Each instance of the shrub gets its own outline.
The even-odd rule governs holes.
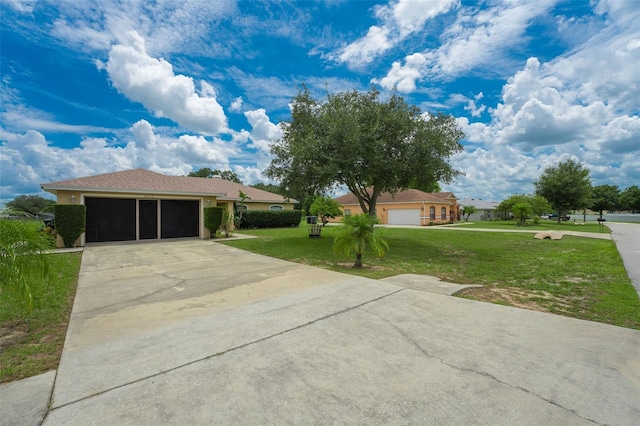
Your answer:
[[[233,224],[233,217],[227,208],[223,208],[222,223],[220,227],[220,228],[223,233],[225,238],[229,238],[232,234]]]
[[[64,242],[65,247],[72,247],[76,241],[85,230],[86,214],[86,205],[66,204],[58,204],[54,206],[56,233],[61,236]]]
[[[211,237],[215,237],[217,231],[220,227],[222,223],[223,219],[223,207],[204,207],[204,223],[207,228],[210,232]]]
[[[278,211],[266,210],[249,210],[244,212],[242,223],[239,224],[238,228],[267,228],[290,227],[298,227],[303,216],[301,210],[282,210]]]
[[[45,255],[49,249],[49,242],[45,236],[37,231],[35,227],[20,221],[12,220],[0,220],[0,298],[9,300],[16,305],[31,312],[34,302],[35,296],[41,289],[51,275],[48,266],[48,262]]]

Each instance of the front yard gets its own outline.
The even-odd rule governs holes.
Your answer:
[[[75,294],[80,263],[81,253],[68,253],[64,254],[48,254],[49,267],[53,272],[53,277],[34,303],[34,309],[30,313],[19,307],[9,299],[0,297],[0,383],[7,382],[37,375],[58,367]]]
[[[295,228],[242,231],[241,233],[255,235],[259,239],[237,240],[226,244],[261,254],[296,262],[376,279],[407,273],[433,275],[450,282],[483,284],[484,288],[464,293],[462,297],[547,312],[631,328],[640,329],[640,300],[628,277],[613,241],[566,236],[561,240],[533,240],[533,234],[450,231],[445,229],[409,229],[389,228],[380,230],[390,247],[387,257],[379,259],[370,254],[364,254],[364,269],[352,269],[353,260],[336,254],[332,251],[334,227],[324,227],[321,238],[310,239],[306,225]]]

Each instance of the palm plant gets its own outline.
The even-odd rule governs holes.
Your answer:
[[[0,298],[11,298],[31,312],[33,306],[34,297],[39,287],[49,275],[48,264],[45,254],[50,250],[51,245],[46,236],[38,232],[34,225],[17,220],[0,220]]]
[[[362,268],[362,254],[370,247],[378,257],[383,256],[388,248],[388,244],[383,239],[376,235],[374,225],[378,222],[377,218],[371,216],[365,213],[355,215],[345,216],[342,222],[344,224],[337,230],[333,248],[335,252],[350,256],[355,254],[356,258],[353,268]]]

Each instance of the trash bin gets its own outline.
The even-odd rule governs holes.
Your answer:
[[[316,216],[307,216],[307,224],[316,224],[317,222],[318,217]]]

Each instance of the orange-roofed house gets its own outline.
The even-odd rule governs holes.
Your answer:
[[[85,231],[75,244],[82,246],[90,242],[129,241],[190,237],[209,238],[209,231],[204,226],[204,208],[208,206],[224,207],[233,214],[234,202],[240,202],[239,191],[247,194],[249,198],[244,204],[246,210],[293,210],[295,201],[273,193],[219,178],[206,178],[179,176],[169,176],[143,169],[129,170],[42,184],[42,189],[56,195],[58,204],[85,204],[87,209]],[[63,246],[62,240],[58,236],[58,245]]]
[[[427,225],[431,223],[440,224],[459,221],[460,217],[459,207],[455,195],[451,192],[428,193],[415,189],[406,189],[395,194],[387,193],[381,193],[377,199],[376,210],[377,216],[382,224],[397,225]],[[353,192],[334,199],[340,204],[344,215],[349,215],[363,213],[356,197]]]

